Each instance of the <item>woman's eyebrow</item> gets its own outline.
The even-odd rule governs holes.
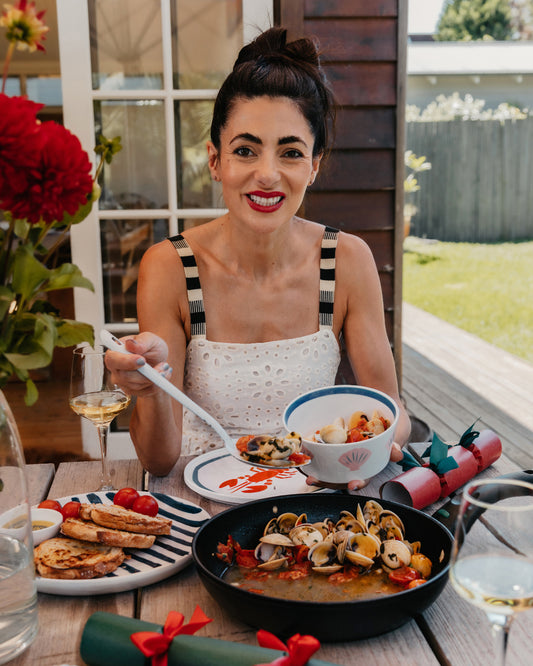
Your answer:
[[[262,140],[258,137],[248,132],[244,132],[237,135],[230,140],[230,145],[234,142],[240,140],[244,140],[258,145],[262,145]],[[307,147],[306,142],[302,138],[295,135],[290,135],[285,137],[281,137],[278,141],[278,145],[284,145],[294,143],[300,143]]]
[[[283,145],[293,143],[301,143],[305,146],[307,147],[306,143],[302,138],[295,135],[291,135],[289,136],[283,137],[279,139],[278,144],[279,145]]]
[[[250,133],[246,132],[245,132],[235,136],[230,142],[230,144],[238,140],[245,140],[256,144],[261,145],[262,143],[261,139]]]

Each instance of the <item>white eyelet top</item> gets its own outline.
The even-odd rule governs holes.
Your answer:
[[[335,253],[338,231],[327,227],[323,236],[320,266],[320,313],[319,330],[315,333],[297,338],[249,344],[212,342],[206,338],[205,315],[196,261],[188,244],[181,235],[171,238],[183,262],[187,283],[191,321],[191,339],[186,349],[184,392],[219,421],[231,436],[266,433],[275,434],[283,431],[282,415],[287,405],[299,395],[313,389],[334,384],[340,360],[339,345],[332,328],[335,279]],[[183,416],[182,455],[201,454],[224,445],[211,428],[195,415],[184,408]]]

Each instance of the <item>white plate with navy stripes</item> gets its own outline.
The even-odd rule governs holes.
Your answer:
[[[171,576],[183,569],[191,560],[191,547],[195,532],[211,517],[205,510],[189,501],[159,493],[139,493],[150,494],[159,502],[159,516],[172,519],[171,535],[157,536],[154,545],[148,549],[124,549],[126,554],[130,556],[113,572],[103,577],[86,580],[72,580],[50,579],[36,576],[37,591],[44,593],[71,596],[108,594],[132,590],[158,582]],[[112,504],[115,491],[108,491],[74,495],[57,499],[62,505],[71,500],[86,503],[95,503]]]

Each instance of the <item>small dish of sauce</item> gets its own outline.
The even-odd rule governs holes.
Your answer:
[[[63,519],[63,517],[61,513],[52,509],[48,509],[35,507],[31,509],[33,540],[34,547],[38,545],[45,540],[54,537],[58,532]]]

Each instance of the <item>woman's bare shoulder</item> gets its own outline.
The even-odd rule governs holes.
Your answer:
[[[340,231],[338,239],[337,252],[337,265],[341,271],[345,269],[352,272],[355,264],[362,269],[369,269],[373,270],[375,267],[375,261],[371,250],[368,244],[361,238],[355,235]]]
[[[168,239],[156,243],[148,248],[143,256],[143,261],[149,262],[166,261],[170,261],[179,257],[176,250],[172,244]]]

